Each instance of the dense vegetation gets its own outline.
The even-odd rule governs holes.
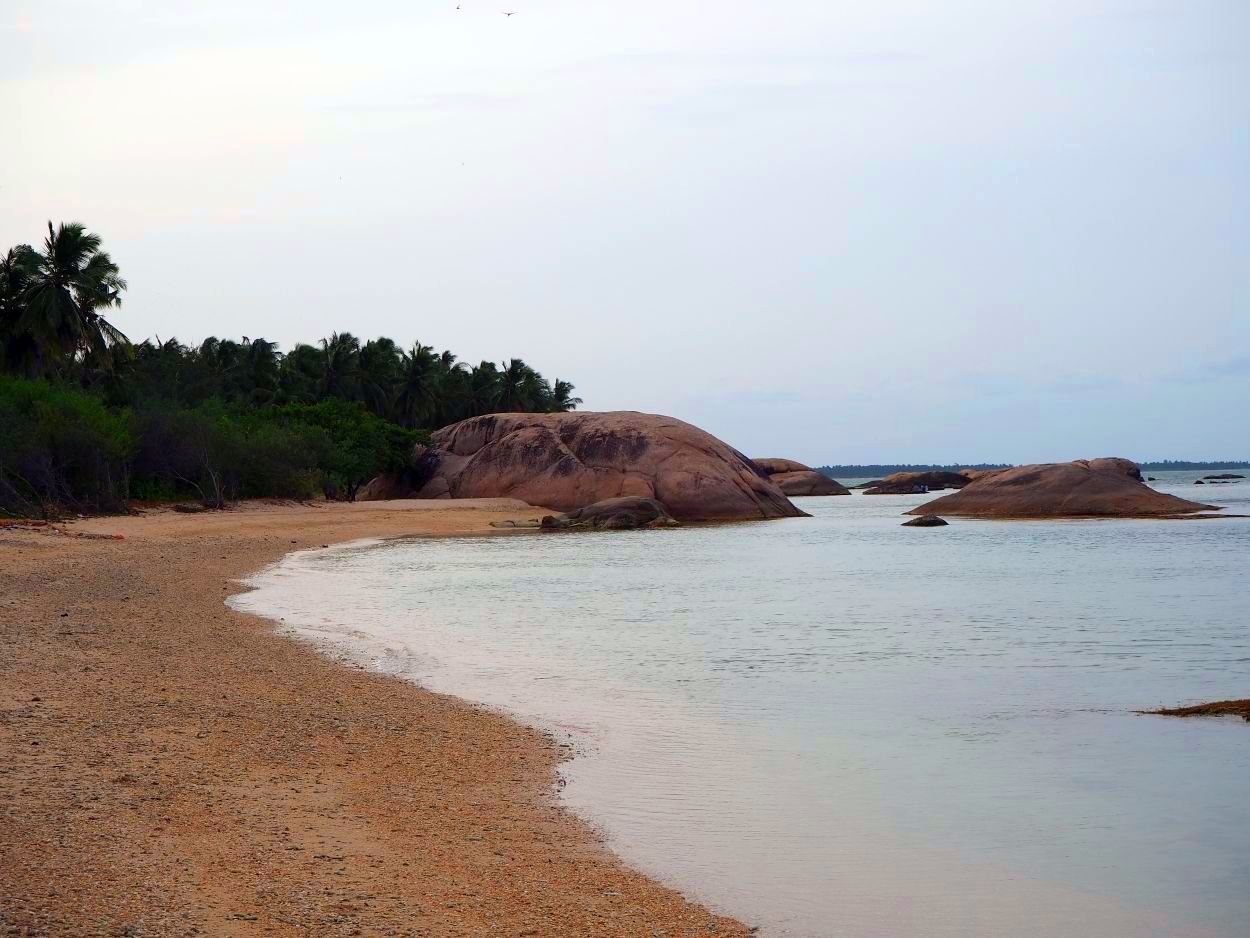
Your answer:
[[[328,497],[353,499],[361,485],[377,473],[406,468],[412,445],[434,429],[463,418],[498,411],[568,411],[580,404],[569,381],[549,382],[520,359],[469,366],[419,343],[405,350],[386,337],[363,342],[348,332],[335,333],[314,345],[298,344],[284,353],[264,338],[208,339],[192,347],[172,338],[132,344],[111,319],[128,285],[98,239],[78,224],[50,225],[41,249],[22,244],[0,256],[0,513],[24,515],[123,510],[131,499],[196,499],[216,508],[240,497]]]

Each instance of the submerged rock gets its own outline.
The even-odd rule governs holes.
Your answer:
[[[1004,518],[1163,517],[1215,510],[1215,506],[1204,505],[1159,492],[1146,485],[1136,465],[1130,460],[1118,458],[1101,458],[1063,463],[1027,465],[997,471],[978,477],[961,490],[926,503],[909,513],[918,515],[937,514]]]
[[[788,496],[819,496],[850,495],[849,490],[838,482],[822,473],[794,460],[771,458],[753,459],[754,466]]]
[[[805,515],[741,453],[697,427],[669,417],[632,412],[583,412],[562,414],[498,414],[472,418],[435,432],[429,447],[417,447],[410,479],[371,482],[364,497],[373,499],[375,491],[385,491],[392,497],[459,498],[508,496],[569,513],[612,497],[635,496],[658,500],[674,518],[683,521],[764,519]]]
[[[941,517],[934,515],[925,515],[902,523],[902,526],[917,527],[930,527],[947,526],[949,523]]]

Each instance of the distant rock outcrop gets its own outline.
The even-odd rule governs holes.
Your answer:
[[[929,502],[908,513],[920,515],[935,514],[1005,518],[1162,517],[1190,514],[1216,508],[1159,492],[1145,485],[1137,466],[1129,459],[1101,458],[1063,463],[1020,466],[988,473],[974,480],[961,490]]]
[[[366,489],[366,499],[383,490],[393,497],[452,498],[508,496],[569,513],[607,499],[633,495],[658,500],[679,521],[767,519],[805,515],[774,485],[760,474],[745,456],[704,431],[674,418],[633,412],[580,412],[560,414],[495,414],[468,419],[433,433],[430,446],[416,448],[411,478],[401,481],[376,480]]]
[[[794,460],[775,458],[753,459],[755,467],[773,482],[786,496],[826,496],[850,494],[849,490],[838,482],[822,473]]]
[[[914,494],[951,488],[960,489],[969,484],[969,477],[960,472],[934,470],[936,471],[898,472],[877,481],[864,489],[864,494],[869,495],[892,494]]]
[[[947,526],[948,522],[936,515],[925,515],[905,522],[901,526],[916,527],[932,527]]]

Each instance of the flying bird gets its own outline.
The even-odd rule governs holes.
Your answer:
[[[501,11],[502,15],[504,15],[508,17],[515,15],[516,11]]]

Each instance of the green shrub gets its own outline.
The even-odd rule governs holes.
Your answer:
[[[410,467],[413,444],[430,439],[428,432],[407,430],[376,416],[359,403],[328,399],[316,405],[292,404],[268,410],[265,414],[292,427],[300,427],[323,434],[325,442],[319,466],[326,495],[354,500],[360,488],[378,474],[400,472]]]
[[[63,510],[90,512],[122,510],[129,495],[129,461],[136,447],[129,410],[109,410],[99,399],[82,391],[37,381],[0,376],[0,510],[8,514],[52,516]]]
[[[213,399],[192,407],[157,402],[136,415],[126,408],[109,408],[96,394],[47,382],[0,377],[0,511],[9,514],[48,516],[66,510],[92,512],[124,510],[128,497],[165,501],[193,497],[214,508],[245,497],[309,498],[323,492],[327,497],[354,500],[361,487],[378,474],[408,471],[414,443],[428,441],[429,433],[405,429],[373,414],[360,403],[330,400],[315,404],[255,407]]]

